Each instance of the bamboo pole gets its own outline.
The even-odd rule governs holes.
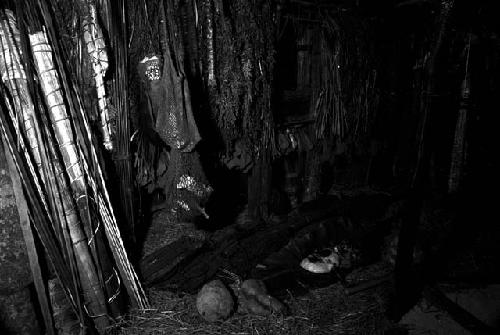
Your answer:
[[[19,173],[26,194],[26,198],[29,199],[29,206],[32,216],[36,218],[33,223],[43,245],[46,250],[50,260],[56,270],[56,274],[63,284],[66,293],[69,300],[76,311],[75,300],[77,293],[73,288],[71,284],[70,271],[62,256],[60,246],[51,228],[50,215],[46,212],[39,195],[35,190],[36,186],[24,156],[19,153],[15,146],[16,140],[13,133],[11,124],[6,116],[10,112],[5,109],[10,108],[0,99],[0,128],[3,137],[13,158],[16,168]]]
[[[74,99],[70,103],[72,113],[80,122],[76,126],[82,142],[86,140],[88,144],[88,155],[83,157],[82,163],[88,178],[87,180],[97,203],[99,216],[104,224],[106,236],[123,281],[134,306],[141,309],[149,308],[149,303],[141,284],[135,271],[128,259],[117,223],[104,178],[104,174],[99,161],[96,150],[93,144],[92,133],[88,119],[84,112],[81,101],[69,84],[71,82],[62,70],[60,73],[65,92],[71,94]],[[51,32],[51,37],[52,41],[56,41],[55,33],[52,29],[53,25],[46,3],[38,1],[38,3],[42,11],[45,21]],[[55,52],[54,56],[59,67],[62,68],[62,62]],[[95,170],[91,173],[89,163],[86,159],[90,160]],[[57,44],[55,44],[56,51],[58,50]]]
[[[40,134],[34,115],[34,105],[29,92],[26,73],[22,63],[20,35],[16,20],[12,11],[6,9],[5,14],[6,19],[2,21],[1,39],[2,51],[3,59],[0,65],[0,71],[8,89],[13,101],[13,111],[15,115],[12,120],[21,114],[23,123],[17,137],[21,138],[25,135],[29,144],[29,148],[23,147],[24,156],[28,162],[35,161],[36,169],[31,168],[31,175],[36,181],[37,189],[40,197],[44,202],[45,208],[48,212],[49,206],[53,217],[58,217],[58,225],[55,221],[51,222],[61,244],[65,244],[63,236],[62,217],[59,217],[58,202],[53,200],[54,196],[50,185],[46,167],[49,160],[45,159],[43,165],[40,144],[45,143],[38,138]],[[53,329],[52,318],[46,315],[50,310],[43,298],[46,296],[46,288],[40,273],[37,269],[37,257],[36,252],[34,248],[30,255],[30,261],[37,291],[44,315],[46,326],[50,333]],[[28,250],[32,240],[31,229],[28,222],[28,227],[22,227]],[[72,263],[72,257],[68,257],[68,253],[61,253],[67,262]],[[79,297],[76,293],[73,297],[78,301],[77,306],[81,306],[79,302]],[[73,288],[74,292],[79,291],[75,284]],[[17,198],[23,196],[21,191]],[[79,318],[83,321],[82,314]],[[38,178],[40,173],[40,181]]]
[[[81,99],[75,90],[72,82],[65,72],[63,62],[60,56],[64,53],[60,51],[54,23],[52,19],[50,5],[47,1],[33,0],[36,4],[35,6],[40,10],[55,51],[53,55],[58,68],[62,86],[65,92],[68,96],[68,103],[71,114],[78,122],[73,123],[74,129],[77,133],[79,146],[81,146],[83,151],[81,154],[83,167],[87,177],[87,183],[93,193],[93,197],[96,202],[98,218],[104,224],[105,232],[111,250],[125,287],[134,306],[141,309],[149,308],[149,303],[138,277],[128,258],[117,223],[104,178],[104,174],[96,150],[89,121],[83,109]],[[111,301],[114,297],[109,298]]]
[[[103,137],[103,143],[105,148],[110,151],[113,150],[113,143],[111,138],[112,130],[110,124],[109,110],[106,93],[104,85],[104,77],[108,68],[108,57],[103,35],[102,31],[97,21],[95,5],[88,1],[82,1],[82,8],[84,8],[83,23],[83,37],[94,73],[93,75],[96,87],[101,124],[101,129]]]
[[[59,77],[52,56],[52,50],[44,32],[31,33],[29,37],[40,82],[49,111],[50,119],[64,164],[65,169],[70,181],[70,185],[77,203],[80,216],[86,225],[91,227],[88,213],[86,185],[80,160],[80,156],[74,141],[74,135],[70,117],[67,111],[61,87],[59,83]],[[69,201],[63,202],[65,215],[67,219],[69,233],[76,254],[82,288],[88,303],[89,311],[98,330],[102,331],[110,324],[107,315],[106,300],[98,276],[96,266],[92,258],[87,241],[87,237],[80,226],[76,214]]]
[[[53,195],[51,182],[56,178],[49,178],[53,174],[47,173],[48,168],[54,160],[43,159],[44,153],[44,142],[40,137],[40,131],[34,113],[35,109],[29,92],[27,78],[22,58],[20,35],[16,20],[11,10],[5,10],[4,14],[6,19],[2,21],[1,40],[3,60],[0,64],[0,72],[13,101],[10,115],[12,123],[15,125],[20,114],[24,122],[22,130],[18,129],[17,138],[20,142],[24,157],[30,168],[30,177],[34,178],[39,199],[43,200],[45,210],[48,214],[47,201],[50,206],[50,217],[59,219],[50,221],[61,245],[65,245],[64,231],[58,203]],[[46,293],[44,283],[37,282],[42,280],[41,275],[37,273],[35,256],[30,257],[34,277],[38,279],[35,283],[44,314],[50,310],[44,303],[43,297]],[[65,286],[65,291],[73,308],[81,305],[79,301],[78,288],[74,278],[71,287]],[[23,229],[28,248],[32,239],[30,232],[30,227]],[[72,254],[63,252],[61,256],[72,266]],[[52,328],[51,321],[45,316],[47,328]],[[49,247],[47,251],[50,257],[54,257],[53,251]],[[32,158],[36,161],[37,170],[33,169]],[[25,136],[29,143],[29,149],[24,143]],[[38,173],[40,173],[44,186],[40,183]],[[84,318],[80,313],[80,320],[84,324]],[[63,285],[68,285],[69,282],[62,280]],[[42,185],[46,193],[42,193]],[[37,221],[41,218],[37,216]]]
[[[0,72],[2,79],[10,93],[13,105],[9,110],[11,120],[15,120],[14,125],[22,148],[32,174],[35,179],[38,191],[46,209],[49,209],[45,198],[39,173],[42,170],[39,150],[32,118],[34,114],[34,107],[28,88],[26,75],[23,64],[21,63],[20,46],[20,36],[15,17],[11,10],[3,10],[4,19],[1,20],[0,27],[0,45],[1,49],[0,60]],[[27,144],[19,138],[21,133],[25,133]],[[31,151],[31,155],[27,154]]]
[[[79,0],[76,4],[82,17],[82,40],[86,47],[86,54],[88,61],[92,67],[91,76],[93,80],[97,97],[98,112],[101,122],[100,127],[104,148],[109,151],[114,151],[119,150],[116,145],[114,135],[114,131],[111,124],[110,111],[115,109],[109,101],[109,97],[105,87],[104,75],[105,76],[109,66],[107,49],[102,30],[97,17],[96,5],[91,1],[85,0]],[[114,268],[106,245],[102,222],[98,214],[99,210],[96,202],[89,202],[89,212],[97,216],[97,220],[93,220],[93,226],[85,225],[86,232],[89,239],[89,243],[92,254],[96,263],[96,267],[101,284],[104,286],[107,296],[113,298],[109,302],[110,311],[112,316],[119,316],[123,308],[116,297],[121,296],[120,287],[120,281]],[[88,199],[93,198],[97,191],[93,188],[89,193]],[[91,168],[89,172],[83,171],[86,175],[94,173]],[[82,141],[76,132],[77,143]],[[73,123],[78,124],[80,120],[76,119]],[[130,215],[125,215],[124,220],[128,219]],[[120,176],[119,181],[121,182],[124,177]],[[115,57],[115,64],[119,62]],[[128,137],[126,142],[129,142]],[[82,155],[84,150],[81,150]]]
[[[42,131],[38,128],[39,140],[41,146],[42,159],[45,163],[47,171],[46,176],[47,189],[51,190],[52,195],[51,202],[55,203],[56,213],[53,214],[59,219],[59,223],[62,229],[62,235],[60,240],[65,252],[66,259],[71,270],[73,282],[74,290],[80,292],[78,267],[76,263],[76,257],[68,227],[72,225],[78,224],[76,215],[71,215],[75,213],[73,204],[70,200],[70,195],[68,194],[69,186],[67,186],[65,177],[62,173],[61,165],[59,160],[54,151],[56,146],[48,135],[49,131],[45,129],[45,137],[42,136]],[[78,315],[81,324],[88,317],[87,313],[83,310],[84,307],[79,294],[76,297],[76,304],[79,310],[74,312]],[[48,125],[48,121],[44,124]],[[63,182],[65,186],[62,186]]]
[[[133,203],[133,193],[132,170],[130,152],[130,131],[129,120],[130,116],[129,107],[128,82],[128,75],[127,34],[125,4],[124,0],[118,0],[112,12],[113,6],[109,5],[107,13],[109,23],[112,47],[114,53],[115,65],[114,77],[112,82],[113,86],[113,102],[117,112],[115,151],[114,159],[117,173],[120,177],[119,187],[121,204],[125,229],[124,230],[130,243],[135,243],[135,213]]]

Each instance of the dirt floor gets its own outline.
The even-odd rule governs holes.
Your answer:
[[[239,313],[235,311],[227,320],[213,323],[206,322],[196,311],[196,295],[192,295],[158,290],[150,287],[147,291],[152,305],[152,309],[131,311],[108,330],[108,334],[173,334],[232,334],[236,335],[253,334],[259,335],[268,334],[397,334],[472,334],[458,323],[445,311],[423,298],[396,323],[388,319],[387,312],[393,296],[393,282],[389,280],[371,288],[351,295],[339,282],[318,288],[299,282],[303,287],[302,293],[288,291],[285,295],[278,297],[287,305],[287,313],[283,315],[270,315],[266,317]],[[450,299],[490,327],[499,329],[500,325],[500,285],[458,285],[455,281],[447,284],[441,283],[436,286]],[[152,224],[147,233],[142,254],[146,255],[184,235],[205,239],[207,233],[198,231],[192,223],[177,223],[165,209],[152,213]],[[357,269],[349,274],[345,280],[352,284],[360,283],[390,275],[392,268],[387,264],[380,262]],[[477,254],[472,255],[465,250],[452,273],[456,273],[460,269],[474,270],[472,263],[466,260],[473,258],[474,264],[478,264],[477,248],[473,248]],[[488,248],[486,255],[493,255]]]
[[[178,295],[164,291],[150,290],[149,295],[154,308],[143,311],[134,311],[119,321],[114,327],[109,329],[109,334],[229,334],[237,335],[288,334],[399,334],[430,335],[438,334],[449,335],[473,334],[451,318],[446,311],[439,309],[423,299],[397,323],[388,320],[385,313],[390,290],[390,284],[382,285],[374,289],[348,296],[342,286],[337,283],[324,288],[315,289],[302,296],[289,295],[284,301],[290,310],[286,316],[272,315],[266,317],[235,313],[228,320],[214,323],[209,323],[200,317],[195,308],[195,295]],[[500,285],[492,285],[487,287],[470,289],[443,288],[447,296],[490,326],[497,328],[500,324]]]
[[[395,325],[385,317],[386,304],[391,291],[390,283],[349,296],[340,282],[321,288],[310,288],[307,283],[299,283],[307,293],[298,295],[290,291],[280,298],[287,307],[287,315],[270,315],[266,317],[235,312],[225,321],[210,323],[204,320],[196,310],[196,295],[184,294],[158,290],[153,288],[147,290],[152,306],[151,310],[139,310],[133,311],[118,321],[107,333],[112,334],[232,334],[236,335],[253,334],[259,335],[270,334],[381,334]],[[177,223],[171,213],[161,207],[151,214],[152,222],[146,234],[142,256],[147,255],[159,248],[168,244],[185,235],[201,239],[206,238],[206,233],[197,230],[192,223]],[[381,276],[387,273],[388,269],[384,264],[375,264],[352,272],[348,279],[352,282],[360,282],[375,276]]]

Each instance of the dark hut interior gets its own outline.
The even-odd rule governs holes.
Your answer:
[[[495,115],[500,106],[500,7],[497,0],[73,0],[0,0],[0,334],[500,334],[500,234],[495,197],[500,163],[494,153]]]

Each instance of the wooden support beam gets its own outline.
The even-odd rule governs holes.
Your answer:
[[[451,300],[438,288],[434,286],[435,287],[426,287],[423,292],[423,296],[432,304],[446,311],[454,320],[473,334],[480,335],[489,335],[498,334],[498,330],[495,330],[482,322],[469,312]]]
[[[46,334],[50,335],[55,334],[54,322],[52,314],[51,304],[49,303],[47,286],[42,274],[38,252],[36,247],[33,233],[30,222],[27,203],[24,194],[21,180],[8,147],[4,143],[4,150],[8,166],[14,192],[21,228],[26,246],[29,261],[38,300],[45,324],[45,328]]]

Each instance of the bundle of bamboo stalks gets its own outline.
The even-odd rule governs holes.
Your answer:
[[[31,221],[37,232],[68,298],[82,326],[102,332],[109,324],[111,319],[123,312],[119,303],[124,297],[120,288],[125,287],[134,306],[141,308],[147,307],[148,303],[137,276],[127,256],[110,199],[92,131],[77,90],[65,71],[62,53],[57,39],[49,2],[32,1],[28,4],[17,4],[17,16],[23,19],[18,21],[13,11],[6,10],[2,14],[0,34],[1,49],[0,68],[3,80],[1,106],[1,130],[5,140],[8,144],[22,181],[25,196],[29,205]],[[108,256],[107,249],[111,250],[114,261]]]
[[[120,203],[123,214],[121,218],[125,223],[121,227],[128,235],[129,242],[135,243],[135,215],[133,203],[132,176],[132,164],[130,154],[130,127],[129,90],[128,85],[129,79],[128,72],[128,38],[126,24],[126,9],[124,0],[113,1],[101,1],[102,12],[105,19],[105,27],[109,34],[111,47],[115,64],[111,85],[111,101],[113,106],[116,110],[115,117],[114,158],[117,175],[120,177],[118,187],[119,187]]]

